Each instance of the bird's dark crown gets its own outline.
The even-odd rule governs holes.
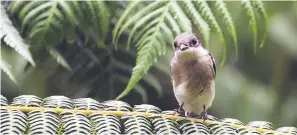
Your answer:
[[[174,42],[174,46],[175,50],[182,50],[182,51],[187,49],[191,47],[197,47],[201,45],[201,42],[194,33],[190,32],[184,32],[177,36],[176,37]]]

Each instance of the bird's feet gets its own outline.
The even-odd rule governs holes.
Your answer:
[[[189,117],[194,118],[203,119],[203,124],[205,121],[206,119],[207,121],[207,109],[206,111],[205,106],[203,106],[203,110],[204,109],[202,113],[199,115],[194,113],[190,113],[186,116]]]
[[[203,109],[204,109],[202,113],[200,115],[200,119],[203,119],[203,124],[205,121],[206,119],[207,121],[207,111],[205,107],[205,105],[203,105]]]
[[[186,113],[183,109],[184,102],[183,104],[182,102],[181,106],[180,104],[178,109],[175,109],[175,111],[176,111],[178,116],[185,116]]]

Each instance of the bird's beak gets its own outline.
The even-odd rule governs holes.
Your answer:
[[[183,44],[181,44],[180,47],[181,50],[183,51],[189,48],[187,45]]]

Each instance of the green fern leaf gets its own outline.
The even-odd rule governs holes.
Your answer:
[[[200,10],[201,14],[201,15],[204,19],[205,20],[211,24],[211,27],[216,31],[219,36],[220,42],[224,45],[223,49],[224,47],[222,59],[220,63],[221,68],[224,64],[226,60],[226,56],[227,52],[226,49],[227,47],[226,43],[222,30],[219,25],[214,15],[206,1],[202,0],[201,1],[197,1],[194,3],[199,10]]]
[[[162,90],[162,86],[161,86],[160,82],[157,81],[157,77],[153,74],[151,73],[147,73],[143,78],[143,79],[147,84],[151,86],[158,92],[158,96],[161,96],[163,92]],[[112,65],[116,68],[118,68],[128,73],[130,73],[133,68],[133,66],[131,65],[125,64],[122,62],[115,59],[113,59]],[[128,83],[129,79],[128,78],[126,83]]]
[[[187,30],[187,32],[191,32],[192,30],[191,22],[185,14],[181,8],[177,3],[178,2],[172,1],[171,2],[171,9],[174,11],[172,11],[175,16],[174,18],[179,18],[177,19],[179,24],[185,33]]]
[[[9,11],[9,12],[11,15],[17,12],[18,10],[19,12],[20,7],[23,6],[23,5],[28,3],[30,1],[14,1],[13,0],[12,5]]]
[[[246,0],[242,0],[241,2],[242,2],[244,9],[245,9],[247,14],[250,18],[249,22],[252,28],[253,34],[253,39],[254,37],[253,43],[254,53],[256,53],[257,47],[257,27],[256,16],[253,10],[253,8],[250,1]]]
[[[65,59],[55,48],[51,47],[50,46],[47,50],[51,56],[52,56],[56,59],[57,63],[58,63],[70,71],[73,70],[71,68]]]
[[[194,23],[199,29],[203,37],[205,47],[208,49],[209,49],[209,40],[210,32],[209,25],[205,22],[197,11],[195,7],[191,1],[184,0],[185,8],[187,9],[187,13],[191,15],[193,22],[194,20]]]
[[[263,3],[259,0],[254,0],[256,1],[251,1],[252,5],[256,10],[257,15],[258,14],[260,14],[261,17],[263,17],[263,36],[261,40],[260,47],[261,49],[264,45],[265,39],[266,39],[267,27],[267,19],[268,19],[266,11]]]
[[[6,62],[1,58],[1,62],[0,60],[1,64],[0,62],[0,67],[8,76],[14,83],[18,83],[17,82],[11,70],[11,65]]]
[[[162,10],[157,11],[160,12],[158,17],[160,18],[158,23],[144,34],[137,44],[138,56],[136,62],[136,66],[133,68],[132,75],[128,84],[126,88],[116,99],[117,100],[121,98],[130,92],[132,89],[138,82],[147,72],[152,65],[156,62],[157,62],[157,56],[159,56],[163,54],[164,50],[162,46],[165,46],[164,41],[162,41],[164,36],[162,36],[162,25],[164,24],[166,16],[169,12],[170,7],[172,3],[171,2],[167,2],[167,4],[163,7],[159,8],[153,5],[157,5],[154,3],[160,3],[157,1],[146,7],[154,7]],[[147,12],[149,13],[146,15],[151,15],[151,12]],[[128,21],[126,24],[129,23],[133,23]]]
[[[27,11],[25,8],[20,10],[19,17],[22,21],[22,30],[24,30],[24,28],[28,28],[29,37],[33,43],[38,44],[54,44],[58,41],[59,41],[63,38],[63,34],[66,33],[67,29],[70,29],[78,23],[76,16],[73,11],[73,5],[75,5],[71,2],[59,1],[40,2],[32,1],[23,5],[26,7],[31,7],[31,9]],[[19,4],[14,2],[13,7],[18,7],[18,5],[14,6],[14,4]],[[12,10],[11,10],[12,13],[16,11]]]
[[[164,8],[160,8],[156,10],[155,10],[152,12],[143,17],[139,20],[135,24],[129,35],[127,46],[127,49],[130,48],[130,47],[132,36],[134,36],[134,34],[138,28],[144,25],[148,21],[152,18],[155,17],[164,11]]]
[[[35,66],[35,64],[33,60],[33,58],[30,51],[29,50],[29,46],[26,44],[24,42],[18,31],[13,25],[8,16],[3,6],[1,4],[1,13],[0,30],[0,39],[3,39],[5,43],[9,46],[13,48],[22,56],[29,62],[34,66]]]
[[[122,26],[125,20],[125,18],[126,20],[128,16],[133,10],[135,8],[139,5],[141,1],[131,1],[125,11],[121,16],[119,20],[115,26],[115,27],[112,33],[113,33],[113,43],[115,43],[118,36],[117,36],[121,26]],[[116,48],[118,47],[116,46],[115,46]]]
[[[116,42],[118,41],[119,37],[122,33],[125,30],[130,26],[133,24],[134,24],[135,20],[139,21],[139,19],[140,19],[147,13],[152,11],[154,10],[152,9],[157,10],[155,9],[163,5],[165,3],[162,1],[156,1],[154,2],[140,11],[140,12],[137,13],[123,24],[122,25],[122,26],[118,33],[118,37],[116,38]],[[132,6],[131,8],[133,8]],[[128,8],[129,10],[129,7]],[[122,16],[121,17],[122,19]],[[117,24],[118,26],[118,23]]]
[[[166,18],[169,23],[170,23],[171,27],[175,33],[176,36],[178,34],[181,33],[181,29],[179,27],[177,23],[173,17],[169,12],[167,15],[166,13]]]
[[[122,28],[118,30],[120,31],[116,33],[119,33],[116,35],[118,35],[116,39],[115,40],[116,45],[119,38],[123,31],[127,29],[127,28],[133,24],[134,24],[135,20],[138,20],[143,17],[146,13],[150,12],[154,9],[157,10],[155,9],[163,5],[164,3],[164,1],[156,1],[154,2],[143,9],[139,12],[137,13],[123,24],[117,23],[117,25],[123,25],[120,27]],[[129,6],[127,10],[134,7],[131,7],[129,8]],[[122,15],[121,18],[123,17]]]
[[[145,89],[145,88],[138,84],[136,84],[133,89],[134,89],[134,91],[140,95],[142,100],[142,102],[146,103],[148,102],[148,98],[147,93]],[[115,76],[115,78],[125,84],[127,84],[129,82],[129,78],[118,74],[113,75]]]
[[[141,36],[152,27],[157,24],[160,20],[159,19],[161,18],[157,18],[155,19],[144,26],[141,30],[141,31],[135,34],[133,41],[134,42],[138,41]],[[130,42],[129,43],[129,38],[128,41],[128,46]]]
[[[85,45],[91,37],[97,44],[98,47],[105,47],[104,41],[105,41],[106,36],[109,29],[110,19],[110,14],[104,1],[86,1],[88,2],[83,2],[77,3],[79,2],[73,2],[75,7],[76,12],[78,12],[79,23],[80,29],[84,32],[86,40],[85,41]],[[88,12],[91,14],[86,14],[84,13]],[[91,21],[88,20],[93,20]]]
[[[98,13],[100,20],[101,31],[103,38],[102,36],[103,41],[105,39],[109,29],[110,21],[110,10],[109,12],[107,5],[103,2],[105,1],[98,1],[97,6],[98,4],[99,11],[99,15]]]
[[[223,0],[218,0],[216,1],[215,2],[215,6],[219,12],[220,13],[222,14],[224,24],[227,26],[227,29],[231,35],[233,39],[235,51],[236,53],[236,60],[238,57],[238,47],[236,31],[232,18]]]

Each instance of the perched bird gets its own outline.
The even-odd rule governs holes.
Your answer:
[[[179,104],[179,109],[176,111],[179,113],[185,113],[184,115],[188,117],[194,117],[199,115],[199,118],[207,119],[207,109],[212,106],[212,102],[215,96],[215,84],[216,68],[216,64],[214,58],[209,51],[203,48],[201,40],[199,40],[195,34],[190,32],[186,32],[176,36],[174,43],[175,52],[170,64],[171,75],[171,79],[175,96]]]

